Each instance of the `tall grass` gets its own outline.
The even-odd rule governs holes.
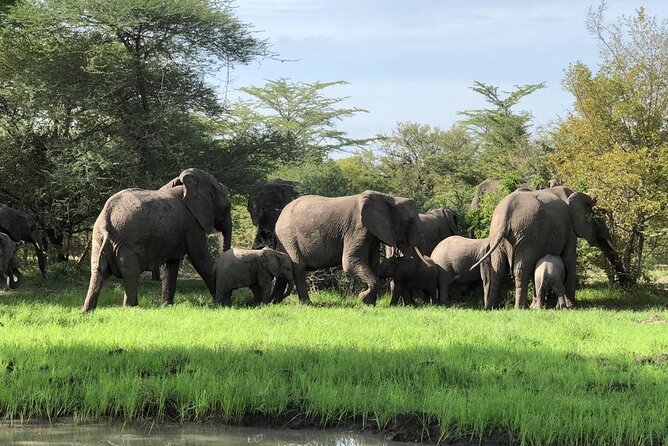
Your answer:
[[[256,308],[213,308],[205,288],[197,281],[181,281],[174,308],[158,309],[159,283],[141,283],[139,308],[120,308],[122,288],[111,282],[102,294],[98,310],[86,316],[78,313],[86,290],[81,284],[48,288],[44,283],[0,295],[0,413],[7,419],[72,416],[81,421],[110,416],[131,420],[199,420],[213,417],[233,423],[251,415],[278,417],[286,414],[305,415],[325,426],[354,420],[382,428],[398,415],[414,413],[439,424],[447,436],[482,436],[492,428],[508,432],[514,441],[525,444],[662,444],[668,441],[668,326],[667,294],[652,288],[638,289],[633,296],[606,285],[579,291],[582,309],[571,311],[486,311],[464,307],[388,308],[386,299],[376,308],[362,307],[355,298],[320,292],[312,297],[316,305],[307,308],[290,299],[286,304]]]

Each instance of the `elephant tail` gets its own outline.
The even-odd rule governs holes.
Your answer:
[[[470,269],[472,271],[480,265],[486,258],[490,256],[493,251],[500,245],[503,240],[505,236],[505,231],[500,231],[497,236],[491,244],[490,242],[490,247],[480,260],[475,263]]]

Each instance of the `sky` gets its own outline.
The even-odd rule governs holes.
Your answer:
[[[240,96],[238,88],[251,85],[260,86],[268,80],[283,78],[304,82],[344,80],[349,84],[325,89],[324,93],[333,97],[348,97],[344,104],[369,110],[344,120],[337,126],[357,138],[370,137],[380,133],[391,133],[398,122],[411,121],[447,129],[461,118],[460,111],[485,107],[484,99],[470,88],[476,80],[508,90],[517,85],[545,82],[547,87],[522,100],[517,109],[532,112],[537,126],[545,126],[566,115],[572,103],[572,96],[560,85],[567,67],[578,60],[595,69],[598,59],[598,43],[586,30],[585,19],[588,6],[598,6],[598,1],[562,0],[470,0],[238,0],[234,3],[235,13],[241,21],[252,25],[257,37],[269,40],[272,50],[288,62],[267,59],[232,68],[227,96],[231,101]],[[633,1],[607,0],[606,18],[611,22],[621,15],[633,15],[638,7],[644,6],[648,14],[668,18],[668,2],[654,0],[637,3]],[[226,73],[220,72],[215,79],[222,91],[225,87]]]

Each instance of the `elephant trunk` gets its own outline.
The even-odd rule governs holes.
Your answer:
[[[603,240],[600,240],[598,245],[615,272],[615,279],[620,285],[625,287],[635,285],[634,280],[625,270],[623,264],[612,243],[611,240],[607,238]]]
[[[39,242],[34,242],[36,256],[38,260],[39,268],[43,277],[46,278],[46,254]]]
[[[232,232],[232,224],[231,209],[228,209],[226,213],[223,218],[220,237],[219,241],[220,249],[220,253],[229,250],[231,246]]]

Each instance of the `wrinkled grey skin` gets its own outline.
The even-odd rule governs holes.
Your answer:
[[[276,222],[283,208],[289,203],[298,197],[299,195],[295,188],[296,183],[279,179],[273,179],[265,183],[258,185],[249,196],[248,200],[247,209],[256,228],[256,235],[252,247],[254,249],[258,249],[265,246],[275,248],[276,246],[275,237],[274,233]]]
[[[46,277],[46,256],[43,238],[36,221],[31,215],[25,213],[4,205],[0,205],[0,232],[3,232],[10,236],[13,241],[17,242],[24,241],[31,244],[35,247],[35,253],[38,260],[39,268],[43,277]]]
[[[436,208],[424,213],[419,213],[418,230],[422,237],[422,242],[419,247],[420,251],[426,255],[430,254],[439,242],[446,238],[458,233],[458,221],[457,216],[454,211],[446,208]],[[399,296],[403,294],[405,304],[414,303],[412,298],[413,286],[402,286],[399,292],[395,294],[395,280],[391,274],[387,273],[386,278],[391,278],[389,285],[393,301],[398,302]],[[408,264],[412,265],[413,261],[405,262],[406,266],[402,266],[401,270],[406,272],[402,276],[404,281],[409,279]],[[396,253],[389,245],[386,249],[386,258],[389,259],[396,256]],[[418,264],[411,266],[411,270],[418,271]],[[415,257],[410,251],[407,255]],[[416,258],[412,260],[420,260]]]
[[[490,226],[489,250],[485,257],[491,260],[480,269],[484,287],[485,307],[489,309],[498,305],[501,283],[509,267],[515,279],[515,307],[520,308],[526,307],[528,284],[537,262],[542,257],[549,254],[562,257],[566,271],[565,287],[567,299],[574,303],[576,282],[576,245],[578,237],[586,239],[591,246],[598,246],[613,252],[607,247],[612,245],[609,233],[603,222],[593,217],[592,212],[594,201],[588,194],[576,193],[566,187],[560,186],[540,191],[516,191],[504,198],[495,209]]]
[[[294,281],[300,300],[305,303],[310,302],[306,285],[306,271],[342,265],[344,271],[359,278],[368,287],[358,295],[366,304],[375,304],[380,287],[377,274],[380,258],[380,243],[408,252],[421,244],[418,228],[418,214],[413,201],[373,191],[367,191],[357,195],[333,198],[311,195],[300,197],[288,204],[281,213],[276,224],[277,249],[287,253],[293,262]],[[277,282],[272,296],[277,302],[286,284]]]
[[[109,198],[94,224],[91,257],[91,278],[88,292],[82,311],[86,312],[95,309],[101,287],[110,274],[122,278],[125,291],[124,305],[137,306],[137,286],[140,273],[161,266],[163,305],[170,305],[173,300],[180,261],[186,254],[213,296],[214,292],[212,273],[214,262],[209,252],[207,234],[216,230],[221,232],[221,251],[229,250],[232,230],[231,205],[227,189],[209,174],[198,169],[187,169],[160,190],[127,189],[119,192]]]
[[[290,294],[293,288],[292,263],[287,254],[266,247],[252,250],[233,248],[223,253],[216,262],[214,270],[215,288],[214,302],[228,307],[231,303],[231,295],[233,290],[238,288],[249,287],[254,295],[254,304],[267,303],[271,301],[272,282],[275,277],[289,282],[288,289],[283,298]]]
[[[382,279],[392,278],[391,297],[390,305],[394,306],[398,304],[400,299],[407,305],[414,305],[413,292],[417,290],[422,292],[425,302],[430,303],[436,300],[438,284],[438,271],[434,266],[428,267],[415,256],[401,256],[395,255],[387,258],[381,262],[379,270],[379,277]]]
[[[452,236],[439,243],[433,251],[430,257],[437,266],[438,272],[438,289],[439,303],[444,305],[449,303],[450,295],[450,289],[454,283],[458,283],[472,285],[481,282],[480,267],[471,268],[483,258],[487,251],[488,245],[488,239],[474,239],[458,236]]]
[[[572,308],[573,304],[566,296],[564,282],[566,275],[565,266],[563,261],[559,256],[547,255],[538,260],[534,274],[534,282],[536,295],[531,305],[532,309],[541,309],[542,307],[550,297],[556,297],[558,308]]]
[[[9,288],[14,289],[18,288],[22,281],[22,275],[21,266],[16,256],[17,244],[12,240],[10,236],[4,233],[0,232],[0,276]]]

